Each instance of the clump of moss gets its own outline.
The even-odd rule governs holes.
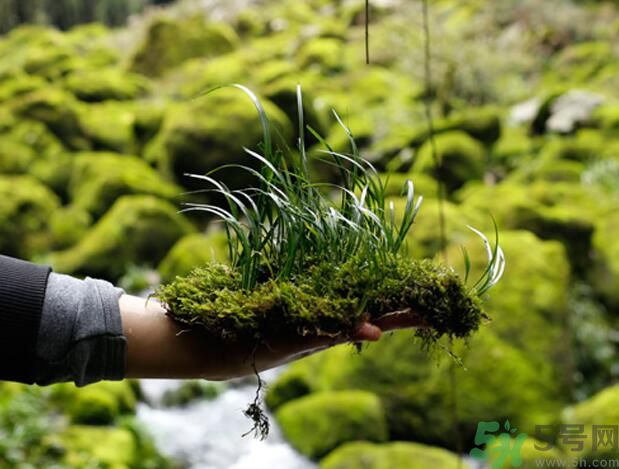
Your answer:
[[[402,248],[421,206],[422,198],[416,197],[413,183],[407,179],[402,190],[407,203],[396,216],[395,204],[387,199],[383,180],[372,164],[360,156],[352,133],[334,113],[349,139],[351,153],[335,152],[313,129],[307,128],[326,148],[322,162],[334,166],[343,181],[342,186],[312,181],[304,140],[305,130],[301,91],[297,87],[299,150],[288,155],[273,149],[268,118],[256,96],[244,86],[235,85],[252,99],[262,122],[264,140],[259,152],[246,150],[258,166],[226,165],[251,175],[259,186],[233,190],[211,176],[218,170],[192,177],[211,186],[203,192],[214,194],[226,202],[225,208],[214,204],[188,204],[186,211],[201,211],[220,218],[226,228],[230,265],[209,263],[159,288],[155,295],[166,305],[169,314],[178,321],[203,329],[219,339],[258,345],[276,338],[302,335],[349,338],[360,324],[394,312],[407,310],[418,316],[425,327],[418,332],[427,346],[443,336],[466,337],[478,328],[484,315],[479,298],[500,279],[504,266],[504,256],[497,242],[493,249],[484,234],[472,229],[483,239],[488,257],[488,264],[480,279],[471,287],[465,287],[471,262],[465,254],[466,276],[462,281],[451,268],[428,261],[411,261],[402,254]],[[269,425],[255,400],[246,413],[254,420],[256,433],[264,435]],[[329,189],[339,196],[340,203],[322,189]]]
[[[167,305],[170,315],[180,322],[202,327],[213,335],[236,341],[262,341],[293,334],[327,336],[348,336],[364,321],[378,318],[391,312],[411,309],[427,327],[419,330],[419,334],[432,341],[444,335],[452,337],[465,337],[478,328],[484,316],[479,299],[471,294],[453,270],[426,260],[393,259],[392,263],[372,269],[355,259],[340,265],[321,263],[309,267],[307,274],[297,276],[293,279],[278,281],[270,278],[250,290],[242,289],[240,273],[224,264],[212,263],[196,268],[187,277],[179,277],[173,282],[158,289],[157,296]]]

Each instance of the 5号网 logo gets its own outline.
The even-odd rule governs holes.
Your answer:
[[[498,469],[507,467],[508,461],[513,468],[522,467],[522,460],[521,453],[523,444],[528,435],[525,433],[518,433],[516,428],[511,426],[509,420],[505,420],[503,427],[503,431],[499,432],[501,428],[499,422],[495,421],[486,422],[481,420],[478,424],[474,442],[477,447],[472,449],[469,454],[473,458],[484,461],[489,461],[491,469]]]

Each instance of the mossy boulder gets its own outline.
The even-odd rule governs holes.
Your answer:
[[[448,127],[454,130],[459,130],[464,132],[473,138],[489,146],[498,141],[502,133],[502,125],[500,111],[496,108],[486,107],[484,108],[476,108],[465,111],[456,112],[448,118],[446,122],[440,125],[440,127]]]
[[[529,435],[523,442],[516,442],[513,438],[509,443],[512,448],[516,445],[521,445],[518,453],[520,457],[518,462],[509,454],[503,460],[503,453],[500,448],[496,448],[491,445],[488,452],[489,456],[488,461],[492,468],[501,469],[509,469],[515,467],[519,467],[523,469],[536,469],[540,467],[565,467],[569,463],[567,455],[555,447],[546,448],[550,445],[546,442],[539,441]]]
[[[608,199],[574,181],[564,181],[565,177],[557,178],[551,183],[543,179],[532,180],[515,173],[497,186],[481,186],[477,184],[470,184],[455,196],[469,210],[482,210],[489,211],[497,221],[499,227],[510,229],[527,229],[543,239],[552,239],[561,241],[567,249],[569,259],[574,269],[580,274],[588,272],[592,263],[592,236],[597,218],[609,208]]]
[[[22,174],[28,172],[29,168],[36,157],[36,155],[32,148],[31,148],[25,144],[5,135],[0,135],[0,174]]]
[[[295,448],[303,454],[313,459],[319,459],[343,443],[360,440],[367,441],[381,442],[387,440],[387,429],[384,412],[378,397],[370,393],[361,391],[344,391],[338,392],[319,393],[291,401],[278,409],[276,416],[285,437]]]
[[[429,468],[438,469],[451,469],[460,465],[458,456],[444,449],[410,442],[394,442],[383,444],[376,444],[368,442],[352,442],[340,446],[320,462],[320,469],[425,469]]]
[[[78,106],[74,96],[58,88],[49,87],[28,94],[19,99],[14,106],[14,111],[16,115],[22,118],[34,120],[42,123],[64,143],[69,148],[78,150],[87,149],[91,146],[79,126]]]
[[[343,49],[344,45],[341,40],[334,38],[316,38],[309,41],[302,46],[298,52],[297,59],[300,66],[304,69],[315,67],[327,74],[341,71],[344,67],[344,58]]]
[[[593,246],[595,250],[595,257],[594,268],[591,273],[591,283],[594,288],[613,309],[619,306],[619,245],[616,241],[619,231],[619,218],[615,210],[611,209],[595,223],[595,230],[593,236]]]
[[[264,139],[256,110],[251,101],[238,89],[225,89],[188,103],[179,104],[170,108],[158,136],[146,147],[145,158],[150,162],[157,165],[164,173],[175,176],[178,182],[186,187],[202,189],[205,185],[198,181],[185,177],[185,173],[203,174],[224,164],[237,163],[254,166],[258,163],[243,150],[243,146],[258,151],[258,144]],[[279,129],[288,142],[291,134],[290,124],[283,112],[267,100],[262,100],[262,104],[273,126]],[[232,170],[219,172],[217,177],[232,187],[238,186],[249,179],[245,171]]]
[[[149,83],[143,76],[124,72],[117,68],[109,68],[107,69],[85,70],[74,73],[68,76],[63,82],[63,86],[67,89],[81,101],[90,102],[99,102],[109,100],[131,100],[145,95],[149,89]]]
[[[619,449],[606,434],[606,439],[596,440],[600,443],[594,448],[593,441],[596,430],[593,426],[619,426],[619,385],[613,385],[599,392],[587,400],[566,408],[562,414],[562,423],[566,425],[584,425],[582,433],[586,435],[582,451],[564,441],[563,448],[565,453],[573,457],[578,456],[590,460],[606,461],[619,459]],[[601,437],[598,432],[597,438]]]
[[[191,380],[182,383],[177,389],[166,391],[162,398],[162,404],[167,407],[181,407],[186,406],[196,401],[203,400],[212,400],[216,398],[223,392],[224,388],[221,383],[214,382],[210,382],[203,380]]]
[[[23,73],[19,73],[9,78],[4,79],[0,85],[0,102],[5,102],[15,98],[39,89],[48,86],[48,82],[44,78]]]
[[[309,394],[315,389],[315,385],[311,381],[312,377],[308,375],[305,369],[292,367],[285,370],[278,376],[276,381],[268,386],[265,398],[265,402],[269,409],[275,410],[287,402],[297,399]]]
[[[239,39],[233,29],[225,23],[208,23],[202,15],[198,15],[184,20],[174,20],[162,17],[156,18],[148,28],[145,39],[134,54],[131,63],[132,70],[145,75],[157,77],[162,75],[167,71],[194,57],[211,57],[232,51],[237,46]]]
[[[120,196],[132,194],[147,194],[169,200],[173,199],[181,194],[182,189],[166,181],[153,169],[146,163],[138,157],[111,153],[92,153],[75,154],[69,189],[69,193],[75,207],[87,211],[96,218],[101,217]]]
[[[133,195],[120,197],[106,214],[89,230],[79,243],[68,250],[52,254],[51,261],[57,271],[71,274],[96,276],[114,281],[120,278],[130,265],[148,265],[153,266],[160,262],[177,240],[193,231],[193,226],[169,203],[153,196]]]
[[[49,230],[49,217],[59,208],[60,204],[58,197],[45,186],[30,176],[0,176],[0,252],[6,255],[27,258],[44,252],[49,248],[51,241]]]
[[[49,219],[49,228],[53,241],[52,248],[56,250],[61,249],[65,249],[77,243],[85,234],[93,222],[93,217],[89,212],[82,208],[70,205],[59,208],[60,209],[54,211]]]
[[[172,248],[159,265],[158,268],[163,283],[171,282],[175,277],[187,275],[194,267],[206,264],[210,262],[224,262],[228,261],[228,243],[227,238],[224,232],[215,232],[207,234],[190,234],[180,239]]]
[[[93,149],[113,151],[130,154],[134,154],[137,149],[136,135],[135,130],[136,116],[133,110],[124,103],[110,102],[79,106],[78,113],[79,125],[84,137],[88,139]]]
[[[419,151],[414,164],[414,170],[423,172],[434,177],[440,177],[444,182],[446,189],[450,192],[457,190],[469,181],[482,179],[486,166],[486,153],[482,145],[464,132],[457,131],[440,134],[436,138],[436,147],[439,159],[442,163],[440,168],[436,169],[430,142],[425,143]]]
[[[64,450],[63,462],[70,467],[90,467],[93,463],[105,467],[117,469],[128,469],[140,463],[140,452],[133,434],[128,429],[99,427],[82,425],[72,425],[58,436],[59,443]]]

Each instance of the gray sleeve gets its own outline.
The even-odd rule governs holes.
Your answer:
[[[38,336],[37,353],[36,383],[40,385],[71,381],[82,386],[102,380],[120,380],[124,378],[126,363],[126,339],[123,335],[118,299],[125,292],[105,281],[88,278],[81,280],[65,275],[51,273],[48,281]]]

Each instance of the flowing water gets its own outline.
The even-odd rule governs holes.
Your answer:
[[[274,418],[270,416],[271,430],[267,439],[263,441],[256,440],[252,435],[241,437],[251,428],[252,422],[241,413],[255,397],[256,385],[248,383],[230,387],[213,400],[199,400],[184,407],[164,408],[161,404],[162,397],[166,391],[178,388],[182,382],[171,380],[142,380],[141,385],[147,403],[141,403],[138,408],[137,418],[152,434],[159,449],[162,453],[180,462],[183,468],[192,469],[313,469],[317,466],[297,453],[283,438]],[[275,374],[273,372],[262,375],[267,382],[272,382]]]

